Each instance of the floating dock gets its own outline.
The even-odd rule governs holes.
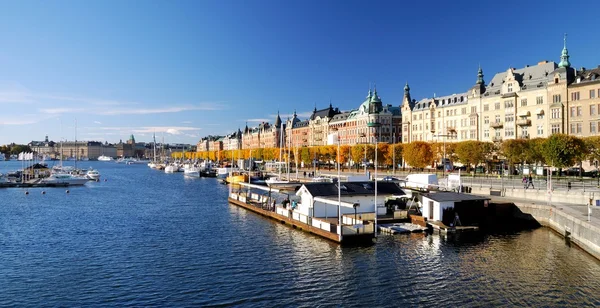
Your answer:
[[[408,223],[394,223],[392,224],[384,224],[378,225],[380,232],[386,234],[401,234],[410,233],[423,232],[429,229],[416,224]]]
[[[65,187],[69,186],[68,183],[17,183],[9,182],[7,183],[0,183],[0,188],[35,188],[54,187]]]
[[[469,232],[478,231],[480,227],[476,226],[448,226],[443,223],[439,221],[428,221],[426,224],[432,228],[434,232],[437,232],[441,234],[451,234]]]

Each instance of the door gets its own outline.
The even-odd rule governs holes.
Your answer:
[[[433,220],[434,214],[433,215],[434,207],[434,203],[433,201],[429,201],[429,220]]]

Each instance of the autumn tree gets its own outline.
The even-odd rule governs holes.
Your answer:
[[[310,166],[312,158],[310,154],[309,148],[305,147],[302,147],[300,151],[300,157],[305,166]]]
[[[393,158],[392,147],[387,143],[378,143],[377,148],[377,159],[380,166],[382,161],[385,166],[389,166],[392,165],[392,156]]]
[[[359,163],[364,160],[365,146],[364,144],[357,144],[353,146],[352,147],[351,151],[352,155],[352,159],[355,163]]]
[[[468,172],[472,164],[475,168],[479,163],[484,162],[492,152],[492,144],[487,142],[475,141],[464,141],[456,144],[455,151],[456,156],[459,162],[466,166]]]
[[[403,149],[404,155],[404,159],[411,167],[418,168],[424,168],[430,164],[433,160],[433,153],[429,144],[425,142],[421,141],[415,141],[408,144],[404,145]]]

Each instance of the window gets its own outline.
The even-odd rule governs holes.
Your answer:
[[[570,115],[571,117],[575,117],[576,112],[576,108],[575,107],[571,107],[570,110]]]
[[[476,137],[476,131],[474,130],[470,130],[469,135],[470,133],[470,139],[476,139],[477,135]]]
[[[539,105],[543,104],[543,96],[540,96],[536,97],[536,104]]]
[[[596,105],[590,105],[590,115],[595,116],[596,114],[597,108],[596,110]]]
[[[572,101],[576,101],[579,100],[580,97],[579,92],[572,92],[571,95],[571,99]]]
[[[419,120],[422,120],[422,114],[419,114]]]
[[[552,124],[551,129],[551,133],[554,134],[560,133],[560,124]]]
[[[510,108],[514,107],[514,102],[511,100],[508,100],[504,101],[504,107],[506,108]]]
[[[521,107],[527,106],[527,99],[522,99],[521,102]]]
[[[490,105],[487,104],[483,105],[483,111],[489,111],[489,106]]]
[[[501,123],[501,119],[500,115],[496,115],[495,118],[495,123]]]
[[[543,135],[543,125],[538,125],[537,128],[537,135]]]
[[[495,110],[499,110],[500,108],[500,102],[496,102],[495,105]]]
[[[590,122],[590,133],[591,133],[595,134],[596,132],[596,122]]]
[[[577,117],[581,117],[582,115],[582,106],[577,106]]]
[[[512,83],[508,83],[507,88],[507,92],[509,92],[509,93],[513,91],[512,85],[513,85]]]
[[[489,124],[489,116],[485,116],[484,119],[484,124]]]
[[[561,117],[560,108],[553,108],[551,111],[551,118],[554,119],[560,119]]]
[[[428,119],[429,117],[429,113],[425,113],[425,119]]]
[[[514,114],[506,114],[505,117],[505,122],[514,122]]]
[[[593,89],[589,91],[589,95],[590,99],[594,99],[595,97],[595,95],[596,93],[594,89]]]
[[[476,119],[475,117],[471,117],[470,120],[470,124],[471,126],[475,126],[476,124]]]
[[[505,131],[505,137],[508,137],[515,136],[515,132],[513,128],[506,128]]]
[[[577,123],[576,126],[576,132],[577,134],[581,134],[582,132],[582,123]]]
[[[544,114],[537,114],[537,119],[539,120],[543,120],[544,118]]]
[[[521,132],[521,137],[525,137],[529,135],[528,132],[528,130],[526,126],[524,127],[522,127]]]
[[[557,95],[553,95],[553,103],[560,103],[561,101],[561,95],[559,94]]]
[[[575,124],[573,123],[571,124],[570,125],[570,132],[571,134],[575,134],[576,128]]]
[[[461,111],[463,115],[467,114],[467,108],[465,107],[463,107]]]
[[[484,136],[485,138],[489,138],[489,130],[485,129],[487,130],[484,130]]]
[[[471,113],[477,113],[477,107],[476,106],[472,106],[471,109]]]

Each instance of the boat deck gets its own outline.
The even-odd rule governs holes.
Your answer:
[[[478,231],[480,227],[476,226],[458,226],[450,227],[439,221],[429,221],[428,220],[427,225],[432,227],[434,232],[438,232],[442,234],[455,233],[462,233],[467,232]]]

